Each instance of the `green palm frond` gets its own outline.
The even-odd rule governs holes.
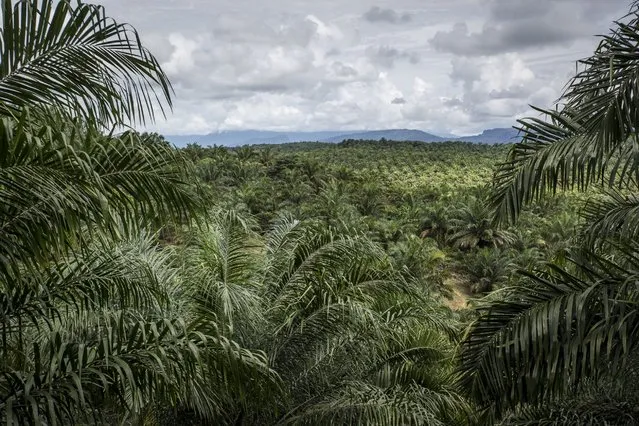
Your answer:
[[[115,235],[137,229],[149,222],[159,225],[164,221],[188,218],[198,206],[197,196],[186,181],[190,167],[183,157],[168,146],[150,142],[133,133],[128,133],[116,138],[101,136],[92,131],[82,133],[74,126],[60,129],[34,126],[4,118],[0,122],[0,151],[6,153],[0,160],[0,274],[17,274],[20,266],[35,266],[38,262],[49,261],[55,253],[68,249],[71,241],[81,240],[85,229],[95,227]]]
[[[437,413],[441,410],[440,402],[426,389],[417,386],[382,388],[363,382],[349,382],[337,392],[325,399],[299,408],[285,417],[279,424],[320,425],[345,424],[363,424],[386,425],[441,425],[448,424],[445,420],[437,417]]]
[[[176,272],[169,261],[167,254],[159,251],[148,238],[116,244],[106,242],[88,247],[70,257],[59,259],[38,273],[24,274],[19,279],[5,280],[0,287],[0,299],[2,306],[0,325],[3,336],[2,350],[6,358],[11,354],[6,341],[17,335],[21,343],[24,335],[33,336],[36,331],[44,329],[52,330],[71,305],[78,315],[95,310],[130,308],[153,317],[163,310],[168,312],[169,306],[166,290],[176,278]],[[18,352],[23,350],[19,344],[15,348]]]
[[[250,387],[246,381],[249,376],[258,383],[274,383],[270,391],[277,389],[277,376],[266,367],[264,358],[242,349],[233,342],[214,336],[207,336],[190,329],[182,322],[165,320],[154,322],[135,320],[123,313],[113,313],[98,322],[104,326],[103,332],[93,323],[86,324],[80,339],[60,331],[49,336],[43,344],[34,343],[32,350],[33,362],[28,371],[13,370],[6,373],[0,383],[0,391],[4,396],[0,406],[0,414],[10,422],[43,419],[64,424],[96,409],[104,402],[103,397],[116,399],[133,413],[137,413],[151,401],[164,401],[172,405],[182,405],[194,409],[202,416],[212,420],[220,416],[233,401],[245,395],[256,395],[256,389]],[[94,412],[99,421],[99,412]]]
[[[638,277],[639,260],[634,249],[625,249],[623,258],[612,261],[593,255],[574,255],[570,258],[576,273],[551,265],[546,273],[527,274],[532,284],[510,289],[503,299],[491,302],[482,308],[482,314],[471,327],[464,341],[461,357],[463,379],[462,387],[467,388],[481,406],[489,406],[499,415],[504,409],[544,403],[573,391],[585,377],[596,378],[605,371],[618,371],[636,344],[636,332],[639,322],[636,312],[638,296],[634,283]]]
[[[500,164],[494,178],[495,184],[490,204],[496,211],[496,221],[503,223],[516,220],[525,204],[541,198],[548,193],[553,193],[560,189],[585,189],[589,184],[600,180],[604,162],[602,158],[597,157],[592,138],[586,135],[581,124],[575,121],[573,113],[569,110],[558,111],[537,109],[548,117],[547,121],[535,118],[519,121],[522,142],[513,147],[506,162]]]
[[[397,330],[401,333],[408,329],[413,329],[417,330],[426,327],[429,329],[435,330],[453,340],[458,338],[460,330],[459,325],[453,317],[449,308],[433,303],[432,299],[423,299],[419,297],[408,298],[403,295],[399,297],[392,293],[378,299],[374,305],[375,311],[380,313],[381,319],[390,330]]]
[[[625,195],[620,192],[609,190],[603,198],[593,199],[589,200],[584,209],[585,221],[587,225],[583,230],[583,234],[590,239],[593,244],[600,240],[613,239],[635,240],[639,232],[639,199],[636,195],[630,194]]]
[[[506,426],[530,426],[534,425],[555,426],[565,425],[572,426],[593,426],[597,425],[626,426],[637,424],[639,417],[639,412],[637,408],[637,374],[635,357],[631,362],[630,368],[626,368],[619,374],[598,382],[586,381],[580,385],[577,392],[560,400],[554,401],[549,404],[535,407],[525,407],[508,414],[499,424]]]
[[[197,230],[187,241],[188,245],[181,254],[184,260],[185,274],[184,284],[193,314],[208,318],[217,318],[220,323],[228,327],[231,334],[240,337],[251,331],[256,332],[256,327],[262,323],[261,301],[259,297],[261,256],[257,256],[263,249],[256,233],[251,229],[255,226],[231,211],[214,215],[206,230]]]
[[[153,401],[188,408],[210,420],[233,415],[230,411],[259,398],[265,405],[281,392],[280,378],[269,367],[265,353],[247,351],[237,343],[223,336],[223,330],[213,318],[184,321],[175,314],[167,292],[179,278],[170,256],[147,239],[117,244],[106,242],[59,261],[39,276],[22,274],[22,281],[12,288],[13,292],[1,292],[4,310],[0,327],[2,339],[0,369],[3,373],[0,379],[0,418],[57,421],[63,424],[80,417],[82,412],[95,414],[98,423],[104,413],[105,398],[116,401],[133,417]]]
[[[639,121],[639,112],[635,100],[636,94],[639,87],[639,56],[635,50],[639,39],[639,3],[633,1],[629,14],[622,20],[616,22],[609,35],[604,35],[593,56],[579,61],[583,68],[572,80],[563,96],[567,107],[575,110],[577,120],[584,124],[585,132],[594,136],[603,152],[611,152],[628,139],[636,136],[636,126]]]
[[[559,102],[564,106],[560,109],[552,110],[535,109],[544,115],[546,119],[532,118],[518,121],[522,142],[513,147],[507,161],[500,165],[495,175],[495,189],[491,204],[496,210],[496,220],[502,223],[515,220],[526,203],[541,198],[544,194],[562,189],[574,189],[583,190],[594,184],[610,187],[617,186],[623,187],[637,181],[637,172],[639,164],[639,147],[635,132],[639,125],[639,112],[633,100],[639,83],[639,56],[636,51],[636,45],[639,40],[639,4],[633,3],[629,23],[617,22],[610,35],[605,36],[592,56],[579,62],[585,67],[572,81]]]
[[[287,267],[284,274],[279,276],[286,278],[279,285],[281,289],[277,299],[273,301],[272,314],[282,322],[282,330],[291,329],[302,326],[307,317],[332,306],[353,306],[361,303],[364,307],[382,293],[390,294],[385,291],[406,291],[407,283],[402,279],[393,280],[380,269],[374,270],[373,266],[380,266],[385,257],[381,249],[365,238],[340,238],[332,240],[320,235],[308,239],[296,249],[297,255]]]
[[[297,269],[303,265],[309,255],[334,239],[333,233],[326,229],[322,230],[316,226],[303,223],[288,217],[283,217],[275,223],[267,238],[267,260],[268,264],[264,279],[267,289],[267,298],[276,298]]]
[[[2,29],[0,33],[0,102],[8,112],[19,113],[24,107],[33,106],[48,108],[53,107],[108,126],[115,124],[142,123],[155,118],[156,109],[164,115],[164,104],[171,106],[171,85],[156,59],[143,45],[135,29],[125,24],[119,24],[106,16],[103,7],[79,2],[74,6],[67,0],[56,2],[48,0],[21,0],[15,3],[10,0],[2,0]]]

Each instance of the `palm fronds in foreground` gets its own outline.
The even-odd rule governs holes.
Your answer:
[[[102,6],[80,3],[73,5],[70,0],[53,1],[49,0],[2,0],[0,4],[2,16],[2,30],[0,34],[0,104],[5,113],[19,114],[25,107],[52,108],[66,112],[71,117],[81,117],[87,122],[106,126],[142,123],[155,118],[156,109],[163,114],[165,105],[171,106],[171,84],[154,56],[143,46],[135,29],[130,26],[118,23],[107,17]]]
[[[512,148],[508,161],[502,164],[496,173],[492,204],[496,211],[496,221],[503,223],[516,219],[526,203],[561,189],[576,189],[583,190],[594,185],[610,188],[636,188],[639,167],[638,144],[636,130],[639,126],[639,116],[634,99],[639,83],[637,75],[639,60],[635,47],[639,39],[639,3],[634,2],[629,15],[623,20],[616,23],[610,35],[604,36],[594,55],[579,62],[583,69],[573,79],[559,101],[562,107],[557,109],[537,109],[544,117],[521,120],[519,128],[523,141]],[[615,224],[609,222],[606,228],[623,227],[625,219],[620,217],[609,217]]]

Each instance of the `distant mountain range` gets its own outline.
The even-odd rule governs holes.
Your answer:
[[[260,144],[278,144],[296,142],[321,142],[338,143],[348,139],[407,141],[434,142],[453,141],[460,141],[476,143],[513,143],[518,141],[517,130],[510,128],[497,128],[486,130],[477,135],[460,137],[445,137],[439,136],[419,130],[409,129],[395,129],[368,131],[333,131],[311,132],[281,132],[252,130],[236,131],[224,131],[212,133],[205,135],[165,135],[166,140],[182,148],[189,143],[196,143],[203,146],[219,145],[232,147],[236,146]]]

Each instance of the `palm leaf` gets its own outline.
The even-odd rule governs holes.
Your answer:
[[[189,170],[188,164],[181,155],[168,146],[150,142],[133,133],[114,138],[105,137],[90,131],[84,133],[75,126],[57,128],[33,126],[27,122],[15,123],[12,119],[4,118],[0,120],[0,150],[6,154],[0,161],[0,274],[18,275],[22,266],[35,267],[40,262],[49,261],[53,255],[69,249],[70,244],[83,239],[83,233],[96,227],[113,235],[131,231],[151,222],[157,226],[168,220],[180,220],[192,215],[198,203],[197,197],[185,180]]]
[[[439,405],[429,392],[417,387],[398,387],[385,389],[361,382],[349,382],[341,389],[327,399],[303,406],[290,413],[279,424],[297,424],[320,425],[343,424],[408,425],[443,425],[447,423],[437,417]]]
[[[609,190],[604,198],[592,199],[584,206],[584,214],[587,226],[583,230],[583,234],[590,239],[590,244],[595,244],[599,241],[614,239],[634,240],[639,233],[639,199],[634,195],[625,195],[620,192]]]
[[[637,297],[635,285],[639,263],[633,251],[626,249],[624,257],[613,262],[594,255],[572,255],[570,259],[578,274],[551,265],[546,273],[527,274],[534,284],[511,289],[504,299],[491,302],[482,309],[483,313],[471,327],[464,342],[461,358],[463,379],[462,386],[467,389],[482,406],[490,406],[499,416],[504,409],[529,404],[541,404],[574,390],[584,378],[595,377],[607,370],[615,372],[624,364],[627,357],[636,344],[636,331],[639,324],[635,308]]]
[[[519,121],[522,143],[513,146],[507,161],[500,165],[495,175],[495,189],[491,204],[496,209],[496,221],[502,223],[515,220],[525,204],[560,189],[574,189],[583,190],[595,183],[607,187],[626,186],[631,182],[636,182],[639,162],[639,150],[636,137],[636,130],[639,126],[639,112],[633,100],[637,91],[639,56],[636,51],[639,31],[639,4],[635,2],[630,13],[631,19],[628,23],[617,22],[610,35],[604,37],[600,45],[592,56],[579,62],[585,67],[572,81],[559,102],[564,106],[559,110],[546,110],[535,108],[544,115],[546,119],[532,118]]]
[[[19,113],[26,106],[53,107],[104,125],[139,123],[154,119],[156,108],[164,115],[164,102],[171,106],[171,85],[154,56],[143,46],[135,29],[127,25],[119,24],[107,17],[102,6],[79,3],[75,7],[67,0],[56,2],[48,0],[20,0],[13,5],[11,0],[2,0],[2,28],[0,32],[0,101],[6,112]]]

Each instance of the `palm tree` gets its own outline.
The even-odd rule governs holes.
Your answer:
[[[596,226],[600,236],[618,236],[619,228],[635,220],[633,196],[618,193],[615,189],[636,190],[637,154],[637,114],[634,89],[639,82],[636,75],[639,58],[634,47],[639,29],[639,2],[633,2],[630,14],[622,21],[616,23],[610,35],[604,36],[593,56],[579,62],[583,68],[572,80],[558,103],[558,109],[536,109],[546,117],[519,120],[522,142],[514,146],[507,161],[500,166],[495,177],[495,186],[491,203],[497,210],[496,220],[502,224],[517,218],[525,204],[561,189],[584,190],[594,185],[613,191],[607,203],[598,203],[591,210],[589,225]],[[621,214],[612,207],[621,208],[626,215]],[[631,224],[626,230],[635,232]]]
[[[473,294],[490,292],[498,285],[507,281],[513,269],[513,261],[509,252],[497,249],[483,248],[468,254],[462,257],[460,263],[459,268],[468,278],[470,282],[470,290]]]
[[[248,352],[215,331],[219,325],[211,318],[182,316],[171,307],[180,278],[165,252],[159,251],[151,239],[114,243],[108,240],[87,248],[84,253],[61,259],[38,274],[34,273],[3,291],[2,356],[0,391],[2,395],[1,412],[8,423],[24,424],[46,419],[50,423],[121,421],[122,415],[134,418],[149,408],[152,402],[186,407],[211,420],[218,418],[231,401],[240,401],[258,388],[246,385],[247,376],[263,384],[277,384],[262,355]]]
[[[636,45],[639,38],[639,2],[634,2],[629,15],[616,24],[610,35],[604,37],[593,56],[582,61],[583,68],[571,82],[555,110],[540,110],[548,120],[534,118],[520,121],[523,142],[514,146],[507,162],[501,165],[496,175],[492,204],[496,209],[496,222],[506,223],[517,218],[525,204],[559,189],[584,190],[594,185],[611,191],[605,198],[589,203],[585,209],[584,248],[569,251],[565,266],[549,265],[545,269],[526,274],[520,285],[506,290],[481,309],[479,318],[472,324],[463,343],[461,355],[463,382],[489,419],[503,418],[505,424],[548,422],[582,424],[637,424],[636,395],[623,390],[631,384],[637,368],[637,303],[639,295],[635,284],[637,279],[636,209],[637,159],[637,131],[639,119],[636,99],[639,63]]]
[[[152,120],[156,101],[170,105],[170,85],[154,57],[142,46],[134,30],[106,18],[102,7],[58,1],[22,0],[14,5],[8,0],[1,2],[3,19],[0,49],[0,333],[0,418],[8,424],[99,422],[111,423],[143,416],[157,404],[172,407],[186,406],[206,418],[215,419],[230,400],[239,405],[256,390],[278,383],[263,354],[248,351],[223,334],[215,318],[200,315],[192,309],[174,310],[170,303],[181,278],[155,238],[139,239],[145,228],[153,234],[161,225],[187,223],[201,209],[201,201],[190,183],[191,165],[177,152],[151,135],[140,135],[134,132],[106,136],[96,129]]]
[[[551,267],[546,271],[529,274],[525,285],[504,289],[498,300],[489,303],[480,310],[481,315],[471,327],[465,339],[461,356],[464,385],[489,415],[499,417],[510,412],[542,407],[546,409],[571,397],[578,397],[583,392],[587,395],[592,386],[602,386],[601,380],[611,380],[605,388],[624,389],[623,380],[636,370],[637,314],[636,306],[638,297],[634,284],[639,264],[635,247],[624,250],[626,257],[619,256],[615,261],[587,254],[573,253],[569,258],[569,268]],[[594,407],[583,404],[582,409]]]
[[[283,394],[276,409],[255,398],[252,404],[229,404],[227,421],[243,424],[441,424],[469,418],[470,409],[455,386],[451,337],[457,332],[450,312],[437,306],[420,287],[393,268],[392,263],[380,247],[361,235],[346,235],[310,222],[306,223],[284,218],[275,223],[264,241],[253,232],[251,223],[231,212],[214,218],[210,234],[198,236],[198,241],[207,241],[186,249],[185,265],[202,275],[200,264],[204,264],[207,278],[189,280],[189,293],[196,295],[190,302],[221,317],[237,317],[232,332],[225,332],[257,356],[263,351],[269,358],[268,366],[282,379]],[[251,382],[272,389],[274,382],[264,369],[262,379]],[[246,374],[256,376],[259,371],[249,370]]]
[[[186,217],[195,212],[198,202],[191,189],[184,181],[186,164],[177,152],[161,144],[149,143],[133,134],[112,138],[89,135],[70,144],[63,131],[27,133],[27,129],[5,128],[0,144],[7,154],[0,169],[0,296],[3,308],[0,324],[2,365],[0,413],[10,421],[44,418],[63,423],[91,412],[98,418],[105,401],[95,396],[106,390],[135,416],[150,401],[166,400],[194,406],[200,414],[214,417],[218,412],[211,404],[223,394],[202,396],[208,385],[201,378],[218,376],[204,374],[207,369],[227,366],[237,372],[237,365],[268,372],[266,362],[219,335],[218,325],[210,318],[188,310],[182,318],[168,308],[166,276],[172,277],[170,264],[153,258],[150,265],[141,264],[115,242],[149,224]],[[147,242],[146,257],[158,249]],[[237,359],[235,368],[227,363]],[[167,373],[150,377],[161,370]]]
[[[455,246],[467,250],[477,247],[482,248],[491,247],[495,248],[503,246],[514,241],[514,237],[510,232],[500,229],[492,224],[491,217],[491,211],[485,203],[473,197],[467,203],[462,206],[451,221],[451,228],[453,233],[449,238],[450,242]]]
[[[265,301],[272,307],[268,315],[275,327],[269,352],[275,368],[289,386],[292,401],[281,423],[310,424],[437,424],[468,415],[468,407],[454,386],[450,338],[455,332],[454,322],[446,309],[440,308],[426,297],[426,291],[394,269],[389,258],[377,245],[358,235],[335,235],[330,231],[286,220],[276,225],[269,237]]]
[[[442,248],[452,227],[450,214],[444,206],[436,205],[435,207],[431,207],[426,211],[424,220],[420,226],[420,236],[423,238],[434,238]]]

